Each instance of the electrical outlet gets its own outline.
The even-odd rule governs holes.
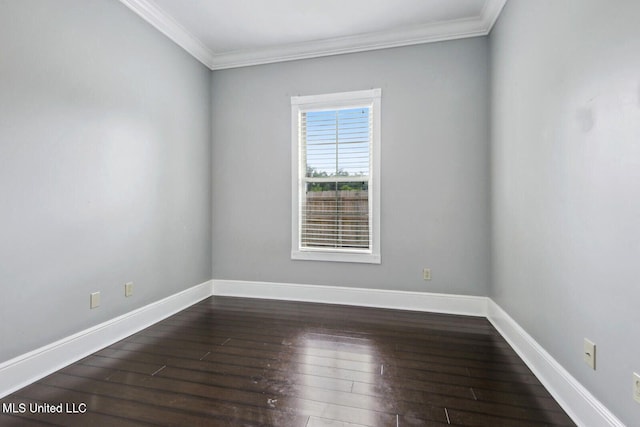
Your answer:
[[[96,308],[100,306],[100,292],[95,292],[90,294],[90,309],[92,309]]]
[[[424,268],[423,271],[423,279],[426,280],[431,280],[431,270],[428,268]]]
[[[129,297],[133,295],[133,282],[129,282],[125,284],[125,297]]]
[[[594,370],[596,369],[596,344],[591,341],[585,338],[584,343],[583,358],[584,362]]]
[[[633,375],[633,396],[636,402],[640,403],[640,374],[634,372]]]

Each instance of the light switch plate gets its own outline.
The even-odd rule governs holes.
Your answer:
[[[431,270],[428,268],[424,268],[423,271],[423,279],[426,280],[431,280]]]

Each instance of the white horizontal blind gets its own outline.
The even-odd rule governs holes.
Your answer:
[[[370,106],[314,111],[301,111],[299,119],[300,153],[303,166],[301,173],[300,216],[300,249],[370,252],[372,239],[371,232],[370,176],[371,162],[372,118]]]

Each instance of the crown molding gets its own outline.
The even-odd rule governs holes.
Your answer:
[[[219,54],[214,56],[213,70],[256,65],[358,52],[405,46],[472,37],[483,36],[488,34],[483,22],[478,18],[437,23],[400,30],[373,33],[279,46],[265,49],[245,50]]]
[[[482,11],[480,16],[486,30],[486,35],[488,35],[491,31],[506,4],[507,0],[488,0],[485,4]]]
[[[479,16],[473,18],[432,23],[399,30],[370,33],[351,36],[284,45],[261,49],[251,49],[217,53],[210,50],[199,40],[192,35],[166,13],[153,4],[152,0],[119,0],[124,4],[212,70],[216,70],[335,55],[435,42],[488,35],[497,19],[507,0],[487,0]]]
[[[190,54],[199,61],[211,69],[211,67],[214,62],[214,53],[209,50],[201,41],[192,35],[169,15],[160,9],[154,4],[147,0],[118,0]]]

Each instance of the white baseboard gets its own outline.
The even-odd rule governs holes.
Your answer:
[[[225,280],[213,280],[213,295],[286,300],[351,305],[478,316],[486,317],[495,327],[578,426],[591,427],[625,427],[623,423],[614,415],[571,375],[502,309],[492,299],[485,297],[355,288],[280,283]]]
[[[5,396],[42,378],[76,361],[180,311],[210,296],[212,291],[211,280],[130,312],[17,357],[0,364],[0,398]]]
[[[486,316],[487,297],[386,290],[361,288],[265,282],[256,282],[229,280],[213,280],[213,295],[297,301],[362,306],[395,309],[479,316]]]
[[[487,315],[488,319],[516,352],[550,393],[578,426],[585,427],[600,427],[604,426],[619,427],[625,427],[623,423],[614,415],[582,385],[562,366],[531,336],[500,307],[493,300],[489,300]]]
[[[194,304],[212,295],[297,301],[362,306],[487,317],[495,327],[578,426],[591,427],[624,427],[623,423],[614,415],[572,376],[541,346],[501,308],[489,298],[485,297],[387,290],[296,284],[227,280],[211,280],[33,351],[0,364],[0,398],[5,396],[45,376]]]

